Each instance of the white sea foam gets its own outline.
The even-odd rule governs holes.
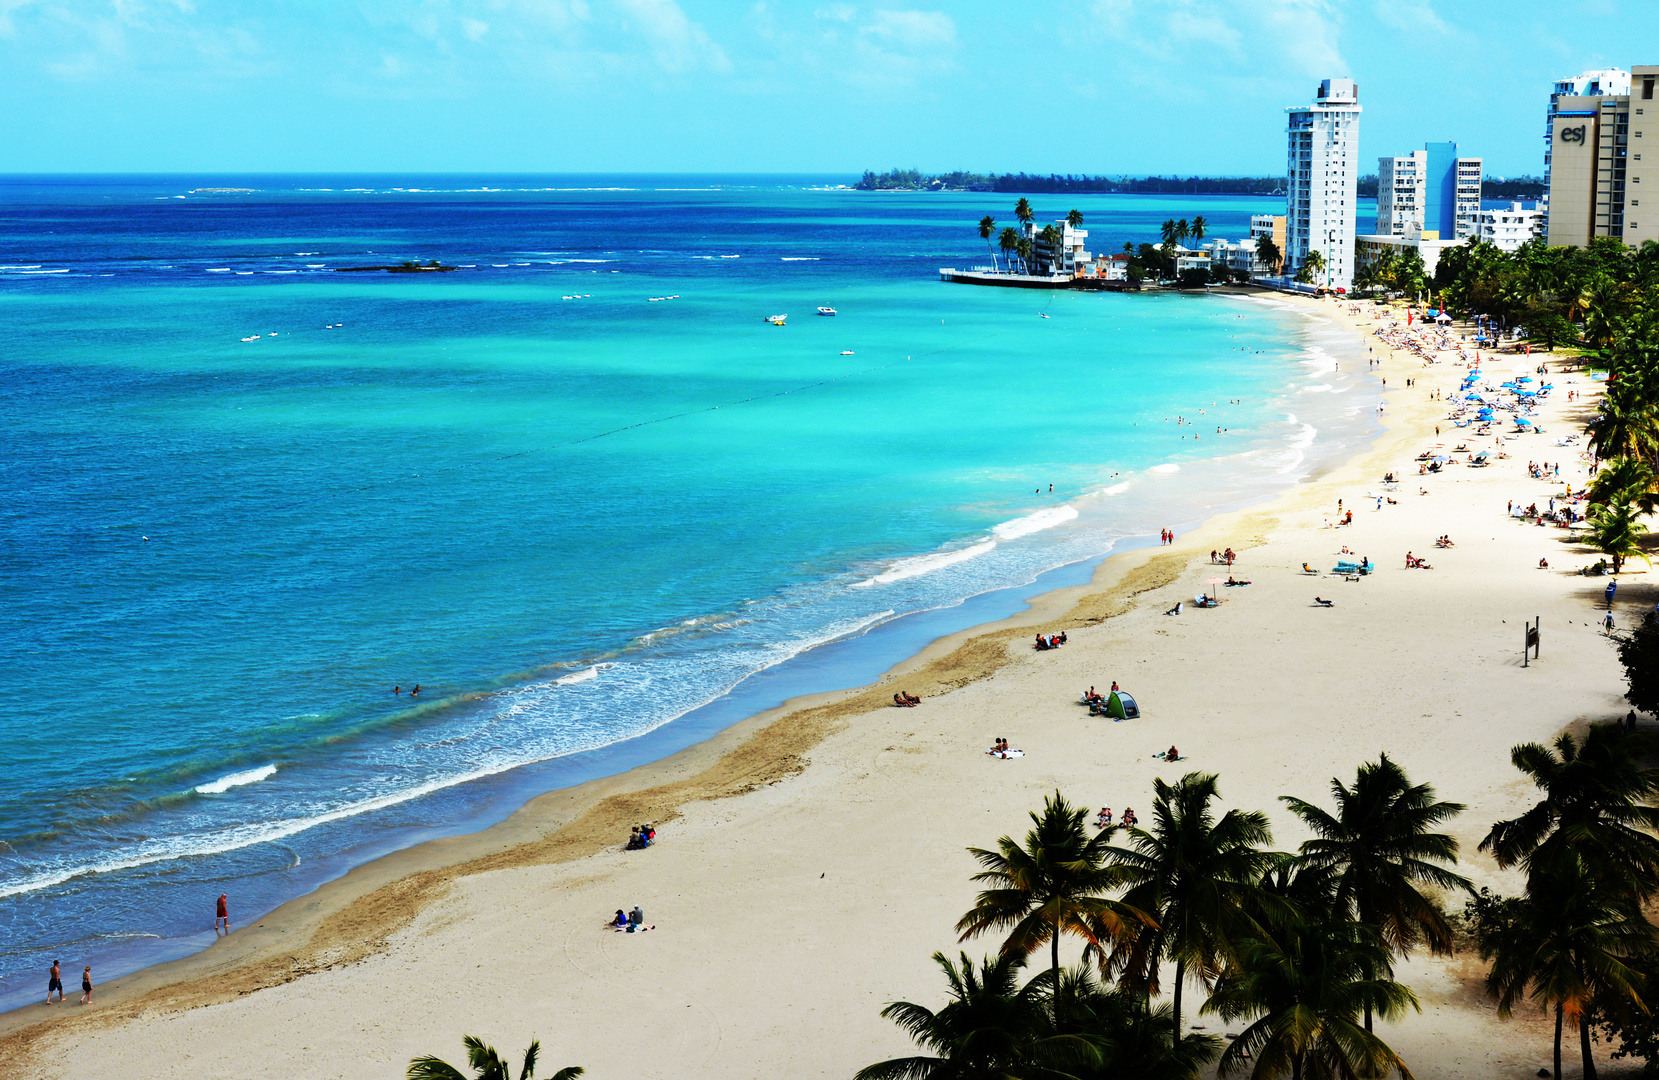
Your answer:
[[[1151,467],[1148,471],[1155,473],[1174,473],[1180,471],[1180,466],[1175,463],[1164,463]]]
[[[1098,494],[1111,496],[1120,494],[1129,489],[1130,485],[1127,481],[1109,486],[1101,490]]]
[[[998,524],[992,530],[993,534],[1002,540],[1009,540],[1039,532],[1059,525],[1078,517],[1078,510],[1068,505],[1063,505],[1043,509],[1026,516]]]
[[[194,790],[198,793],[207,794],[220,794],[234,788],[259,782],[273,775],[279,768],[274,764],[269,764],[255,769],[229,774],[211,782],[197,786]]]
[[[821,261],[821,257],[780,257],[780,261]]]
[[[995,540],[987,540],[965,548],[931,553],[899,560],[882,573],[852,585],[860,588],[912,578],[967,561],[989,552],[997,546]]]
[[[554,680],[552,685],[567,686],[590,681],[598,677],[599,669],[597,665]]]

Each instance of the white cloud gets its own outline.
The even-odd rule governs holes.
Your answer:
[[[1329,0],[1162,0],[1153,4],[1132,0],[1093,0],[1088,10],[1094,32],[1139,54],[1142,59],[1168,63],[1193,61],[1195,50],[1209,49],[1231,63],[1258,66],[1268,56],[1281,74],[1324,77],[1349,74],[1339,46],[1342,11]]]
[[[1403,33],[1418,35],[1428,32],[1445,37],[1457,33],[1438,16],[1426,2],[1412,3],[1399,0],[1377,0],[1374,10],[1379,21]]]
[[[956,40],[955,22],[943,12],[879,10],[873,13],[872,21],[862,29],[868,33],[910,50],[916,50],[952,46]]]
[[[665,71],[678,74],[700,69],[728,71],[731,65],[723,50],[711,40],[701,25],[690,20],[675,0],[615,0],[616,8],[624,14],[626,22],[647,41],[656,64]]]

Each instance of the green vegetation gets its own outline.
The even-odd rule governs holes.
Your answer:
[[[856,190],[883,191],[965,190],[1006,193],[1057,194],[1080,193],[1162,194],[1283,194],[1284,177],[1205,178],[1102,176],[1003,174],[958,171],[930,174],[914,169],[895,168],[881,173],[867,170],[854,186]]]
[[[472,1080],[514,1080],[511,1064],[494,1049],[470,1034],[462,1039],[468,1053],[468,1062],[474,1073]],[[469,1080],[460,1071],[437,1057],[423,1056],[411,1060],[406,1073],[408,1080]],[[532,1041],[524,1057],[517,1080],[533,1080],[540,1051],[539,1041]],[[571,1066],[553,1073],[550,1080],[575,1080],[585,1072],[581,1067]]]
[[[963,940],[989,932],[1005,936],[998,954],[976,966],[966,953],[957,963],[934,954],[948,985],[948,1002],[939,1010],[897,1001],[882,1012],[906,1030],[927,1055],[883,1061],[858,1073],[858,1080],[1043,1077],[1052,1080],[1193,1080],[1217,1059],[1222,1077],[1243,1071],[1254,1079],[1410,1076],[1397,1054],[1371,1030],[1373,1016],[1395,1021],[1417,1006],[1409,989],[1392,980],[1393,961],[1418,945],[1449,950],[1451,929],[1431,890],[1467,890],[1467,882],[1452,871],[1458,845],[1438,830],[1464,807],[1437,799],[1431,786],[1414,784],[1386,757],[1361,767],[1351,785],[1332,779],[1333,810],[1294,798],[1285,801],[1316,835],[1295,854],[1275,851],[1265,814],[1239,809],[1220,810],[1218,777],[1192,772],[1173,784],[1158,779],[1147,828],[1107,827],[1091,837],[1083,816],[1057,792],[1046,800],[1022,843],[1005,836],[989,849],[969,849],[983,869],[973,880],[986,887],[957,925]],[[1206,993],[1198,1012],[1247,1023],[1233,1043],[1183,1032],[1183,995],[1191,983]],[[1021,983],[1028,957],[1046,951],[1046,969]],[[1076,965],[1064,964],[1062,937],[1082,947]],[[1169,963],[1176,976],[1167,988],[1158,980]]]

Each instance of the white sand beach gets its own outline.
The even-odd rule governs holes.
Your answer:
[[[0,1072],[9,1077],[398,1078],[415,1054],[459,1060],[463,1033],[517,1052],[539,1037],[547,1066],[584,1065],[590,1078],[848,1077],[863,1065],[908,1051],[908,1039],[878,1011],[895,998],[937,1004],[943,995],[932,951],[992,952],[990,939],[957,945],[952,928],[976,895],[967,847],[1025,831],[1028,813],[1055,791],[1088,808],[1149,808],[1152,778],[1218,772],[1225,804],[1267,811],[1283,850],[1303,840],[1279,795],[1328,802],[1328,784],[1383,752],[1469,810],[1454,822],[1467,876],[1508,893],[1520,882],[1474,849],[1491,824],[1530,805],[1534,794],[1509,762],[1510,746],[1625,714],[1622,673],[1601,626],[1603,579],[1574,573],[1595,558],[1564,532],[1508,518],[1507,501],[1538,502],[1585,479],[1578,446],[1556,446],[1594,408],[1594,383],[1559,373],[1538,434],[1508,438],[1509,459],[1419,477],[1416,456],[1430,443],[1459,444],[1462,431],[1433,435],[1463,370],[1447,355],[1431,368],[1403,351],[1382,364],[1386,433],[1352,462],[1265,505],[1218,518],[1174,544],[1111,557],[1090,584],[1043,596],[1028,614],[942,640],[871,688],[794,704],[744,723],[704,745],[626,775],[542,797],[488,832],[424,845],[362,868],[193,957],[100,986],[94,1007],[36,1005],[0,1018]],[[1421,1080],[1530,1074],[1550,1059],[1549,1026],[1532,1012],[1501,1023],[1480,993],[1481,964],[1462,956],[1412,960],[1399,975],[1421,998],[1424,1012],[1382,1032]],[[1139,700],[1142,718],[1121,722],[1087,715],[1078,694],[1116,681]],[[1659,598],[1641,562],[1623,576],[1616,616],[1626,626]],[[629,936],[602,929],[611,912],[640,904],[654,930]],[[1345,547],[1379,568],[1357,582],[1328,574]],[[658,842],[647,851],[621,851],[630,822],[657,822]],[[1541,657],[1522,666],[1523,624],[1541,618]],[[1299,301],[1319,316],[1373,329],[1329,302]],[[1032,634],[1067,630],[1069,643],[1058,651],[1033,651]],[[1528,459],[1560,462],[1560,480],[1529,479]],[[1026,756],[993,760],[983,751],[1002,736]],[[915,709],[882,707],[901,688],[924,698]],[[1231,547],[1241,556],[1233,569],[1209,563],[1210,550]],[[1486,368],[1506,375],[1529,360],[1504,354]],[[1211,587],[1225,602],[1207,611],[1190,602]],[[1385,472],[1402,480],[1378,507]],[[1152,756],[1174,744],[1183,760],[1168,764]],[[1408,550],[1434,568],[1405,569]],[[1336,528],[1339,498],[1353,524]],[[1232,573],[1247,587],[1209,584]]]

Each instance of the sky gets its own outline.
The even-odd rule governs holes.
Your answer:
[[[1438,0],[892,0],[877,4],[771,0],[0,0],[0,172],[637,172],[850,173],[895,167],[1131,175],[1279,175],[1284,169],[1284,107],[1310,102],[1321,77],[1350,76],[1360,84],[1362,158],[1407,153],[1428,141],[1456,140],[1464,154],[1484,157],[1488,176],[1541,173],[1543,118],[1552,81],[1591,68],[1659,62],[1659,3],[1654,0]]]

